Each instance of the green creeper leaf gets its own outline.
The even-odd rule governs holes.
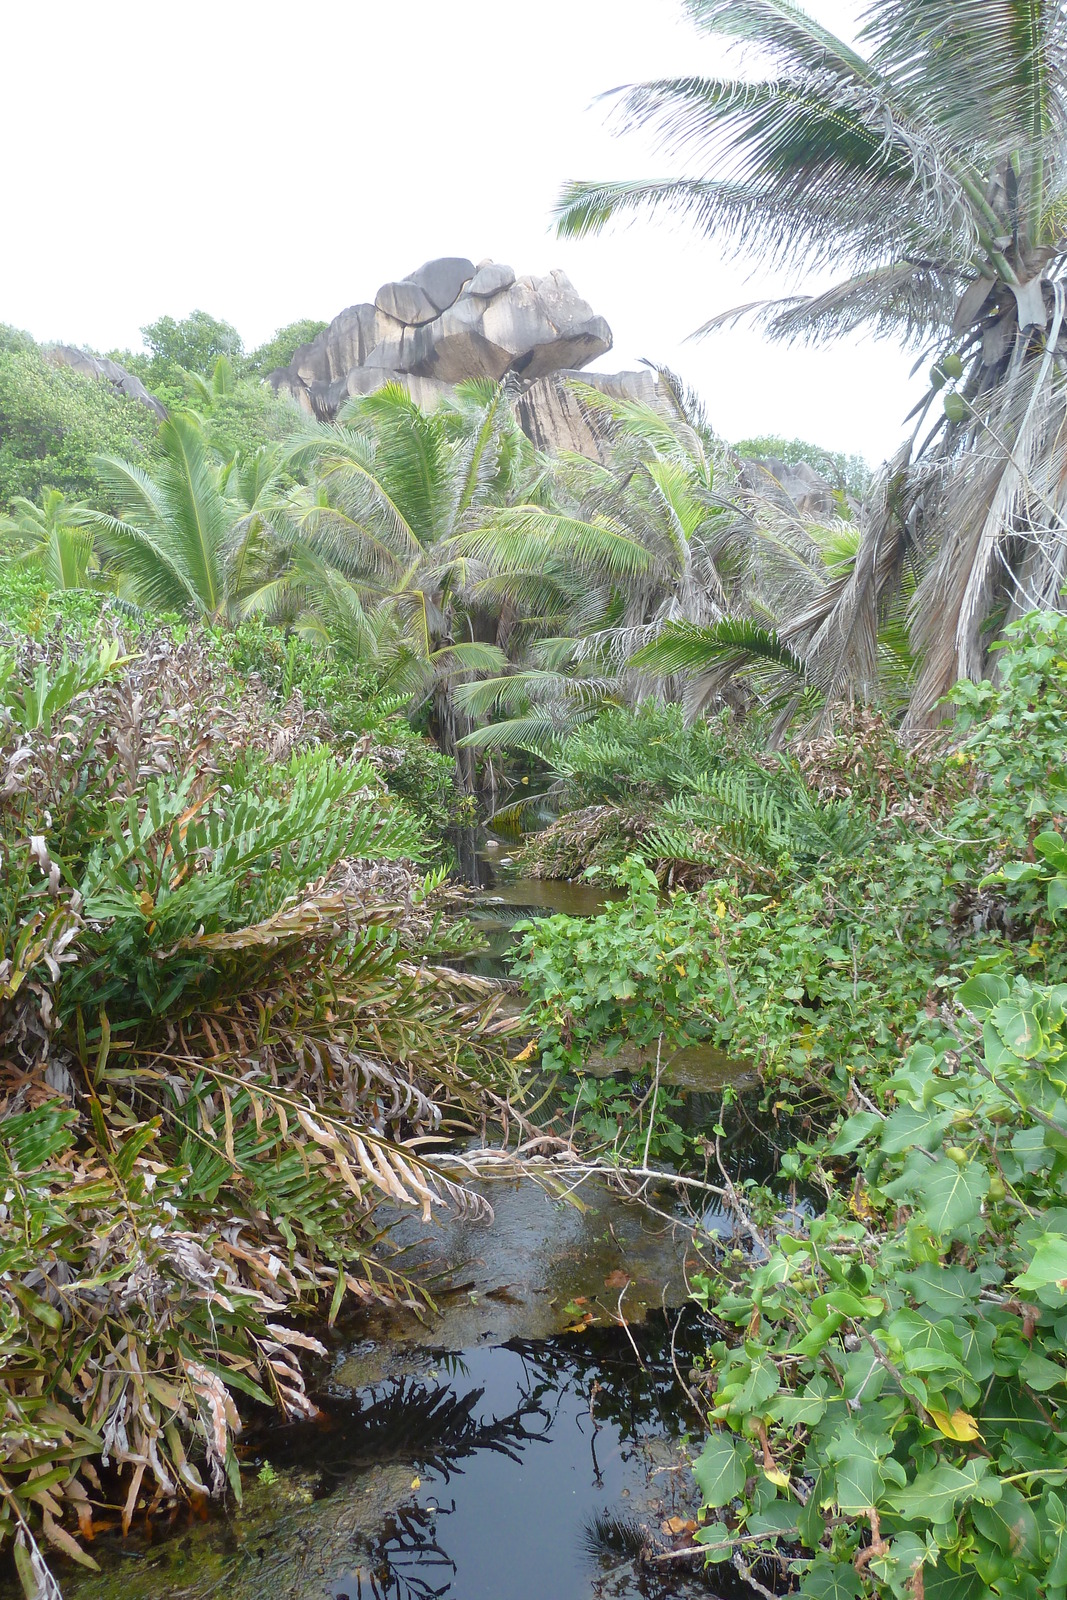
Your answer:
[[[960,1167],[942,1156],[928,1167],[914,1187],[924,1204],[925,1219],[933,1232],[942,1235],[960,1229],[977,1218],[989,1186],[989,1173],[982,1163],[972,1160]]]
[[[1067,1239],[1057,1233],[1043,1232],[1033,1242],[1033,1256],[1026,1270],[1013,1280],[1017,1287],[1036,1290],[1050,1284],[1067,1288]]]
[[[902,1281],[918,1304],[926,1306],[934,1317],[943,1318],[959,1315],[977,1304],[982,1282],[980,1275],[960,1265],[923,1263],[905,1275]]]
[[[769,1416],[774,1420],[779,1421],[788,1427],[814,1426],[820,1421],[826,1410],[826,1400],[815,1394],[806,1393],[802,1395],[781,1394],[768,1409]]]
[[[973,976],[964,982],[956,992],[956,1000],[959,1005],[979,1018],[984,1017],[1000,1002],[1006,999],[1010,992],[1010,987],[1005,979],[994,973],[981,973]]]
[[[828,1459],[836,1464],[835,1499],[843,1515],[860,1515],[878,1505],[884,1490],[884,1480],[881,1468],[883,1460],[892,1451],[892,1441],[888,1433],[874,1433],[859,1424],[849,1422],[840,1425],[825,1452]]]
[[[1058,1385],[1067,1381],[1067,1369],[1035,1352],[1031,1352],[1023,1362],[1019,1370],[1022,1380],[1032,1389],[1039,1392],[1047,1392]]]
[[[1039,1547],[1038,1523],[1033,1511],[1016,1486],[1012,1484],[1003,1484],[1001,1496],[994,1505],[973,1504],[971,1514],[974,1525],[1004,1553],[1022,1562],[1032,1559]]]
[[[972,1568],[957,1574],[943,1562],[939,1562],[933,1569],[924,1569],[924,1600],[989,1600],[990,1591]]]
[[[833,1142],[826,1152],[829,1157],[839,1157],[849,1154],[858,1148],[877,1127],[881,1126],[884,1120],[879,1114],[872,1112],[860,1112],[847,1119],[839,1130]]]
[[[963,1470],[943,1464],[919,1474],[910,1485],[891,1493],[888,1497],[889,1504],[907,1521],[929,1522],[936,1526],[948,1521],[957,1502],[979,1499],[986,1503],[995,1503],[1000,1497],[1003,1486],[998,1478],[988,1476],[989,1464],[985,1459],[969,1460]]]
[[[1022,1006],[1015,1000],[1006,1000],[999,1003],[991,1013],[990,1020],[1007,1047],[1022,1060],[1032,1060],[1043,1046],[1044,1040],[1040,1025],[1032,1010]]]
[[[857,1600],[863,1593],[862,1583],[850,1561],[833,1562],[823,1556],[814,1561],[796,1594],[812,1600]]]
[[[813,1308],[817,1314],[823,1314],[829,1311],[837,1311],[850,1318],[863,1319],[880,1315],[885,1310],[885,1303],[881,1298],[870,1296],[859,1296],[848,1290],[840,1289],[819,1298],[814,1304]]]
[[[817,1549],[826,1532],[826,1519],[823,1513],[825,1506],[833,1503],[832,1474],[824,1466],[817,1474],[813,1488],[805,1505],[797,1509],[797,1526],[804,1545],[810,1549]]]
[[[888,1584],[893,1594],[903,1600],[909,1600],[914,1591],[912,1576],[916,1569],[922,1566],[928,1555],[927,1544],[917,1535],[906,1530],[892,1538],[888,1555],[880,1559],[876,1558],[870,1563],[870,1570],[883,1582]]]
[[[915,1146],[931,1151],[940,1147],[944,1133],[953,1121],[954,1110],[941,1110],[931,1105],[918,1108],[903,1107],[892,1113],[885,1123],[880,1146],[887,1153],[901,1153]]]
[[[755,1535],[788,1533],[797,1527],[796,1506],[779,1499],[762,1510],[752,1513],[746,1520],[746,1531]]]
[[[1033,842],[1035,851],[1044,857],[1058,873],[1067,873],[1067,841],[1058,832],[1046,831],[1037,835]]]
[[[700,1456],[693,1465],[693,1475],[701,1492],[704,1504],[713,1508],[720,1508],[742,1493],[746,1480],[752,1469],[752,1456],[750,1448],[742,1442],[724,1433],[717,1433],[709,1439]]]
[[[809,1357],[814,1357],[823,1349],[841,1326],[845,1319],[842,1313],[835,1311],[812,1326],[807,1334],[792,1347],[796,1353]]]
[[[772,1361],[764,1359],[754,1364],[740,1391],[731,1402],[731,1409],[745,1415],[762,1410],[766,1402],[778,1391],[780,1384],[779,1372]]]

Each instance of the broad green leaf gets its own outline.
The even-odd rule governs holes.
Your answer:
[[[970,1160],[961,1167],[941,1156],[921,1176],[914,1188],[922,1200],[926,1221],[933,1232],[942,1235],[960,1229],[977,1218],[989,1186],[989,1173],[981,1162]]]
[[[835,1485],[835,1500],[843,1515],[861,1515],[879,1504],[885,1487],[881,1463],[892,1451],[892,1440],[887,1433],[873,1433],[861,1424],[849,1422],[840,1425],[825,1450],[826,1458],[836,1464]]]
[[[720,1508],[741,1494],[752,1467],[752,1453],[746,1443],[720,1431],[709,1439],[700,1456],[693,1464],[693,1475],[701,1492],[705,1504],[713,1508]]]
[[[954,1110],[940,1110],[932,1105],[918,1108],[903,1107],[892,1113],[885,1123],[882,1134],[881,1149],[888,1154],[901,1153],[915,1146],[930,1151],[940,1148],[944,1134],[953,1121]]]
[[[976,1527],[1005,1554],[1021,1561],[1027,1561],[1036,1554],[1039,1542],[1038,1525],[1033,1511],[1016,1486],[1012,1484],[1003,1484],[1001,1494],[995,1504],[987,1505],[977,1503],[972,1506],[971,1515]]]
[[[796,1504],[780,1500],[772,1503],[763,1510],[753,1512],[747,1519],[745,1525],[746,1531],[754,1535],[779,1534],[792,1532],[797,1527]]]
[[[906,1521],[928,1522],[936,1526],[948,1522],[957,1503],[980,1499],[986,1503],[994,1503],[1000,1498],[1002,1486],[998,1478],[989,1476],[989,1462],[982,1459],[968,1461],[964,1470],[943,1463],[920,1474],[906,1487],[890,1492],[888,1502]]]
[[[805,1575],[797,1594],[810,1600],[856,1600],[863,1592],[863,1585],[850,1561],[833,1562],[824,1557],[819,1557]]]
[[[859,1147],[875,1129],[883,1123],[883,1117],[876,1113],[863,1111],[850,1116],[842,1125],[826,1153],[830,1157],[840,1157],[851,1153]]]
[[[778,1369],[770,1359],[763,1359],[753,1364],[752,1368],[740,1391],[731,1402],[731,1407],[739,1413],[744,1414],[760,1411],[768,1400],[778,1391],[780,1384]]]
[[[971,1567],[958,1574],[941,1560],[935,1567],[924,1569],[924,1600],[992,1600],[989,1589]]]
[[[901,1281],[919,1305],[926,1306],[934,1317],[942,1318],[957,1315],[977,1305],[982,1283],[981,1274],[956,1264],[937,1264],[923,1263],[906,1274]]]
[[[874,1558],[870,1564],[870,1571],[889,1586],[893,1595],[908,1600],[916,1592],[912,1574],[922,1567],[929,1554],[927,1543],[915,1533],[905,1531],[892,1537],[887,1555],[881,1558]]]
[[[1046,859],[1059,874],[1067,873],[1067,842],[1062,835],[1053,831],[1046,831],[1037,835],[1033,842],[1035,851]]]
[[[1039,1235],[1033,1242],[1033,1254],[1027,1269],[1013,1280],[1017,1287],[1036,1290],[1052,1283],[1059,1289],[1067,1289],[1067,1238],[1058,1233],[1046,1232]]]
[[[1007,1047],[1022,1060],[1032,1060],[1042,1048],[1044,1039],[1039,1022],[1033,1011],[1012,998],[999,1003],[990,1014],[990,1020]]]
[[[968,978],[956,992],[957,1004],[981,1019],[990,1012],[997,1004],[1006,999],[1010,992],[1010,986],[1004,978],[994,973],[981,973]]]
[[[1024,1360],[1019,1370],[1021,1379],[1032,1389],[1039,1392],[1047,1392],[1058,1385],[1067,1382],[1067,1368],[1032,1351]]]
[[[768,1415],[774,1420],[779,1421],[788,1427],[813,1427],[820,1421],[826,1410],[826,1400],[817,1394],[806,1393],[801,1395],[791,1394],[780,1394],[768,1407]]]

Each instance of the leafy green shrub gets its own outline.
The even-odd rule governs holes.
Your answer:
[[[667,800],[726,765],[734,752],[724,721],[698,721],[687,727],[681,707],[648,700],[636,711],[619,708],[604,709],[594,720],[553,742],[543,754],[560,786],[559,808],[566,811],[595,804]]]
[[[444,1101],[475,1105],[478,1082],[504,1065],[483,1027],[494,999],[413,964],[403,935],[428,887],[405,861],[425,850],[411,812],[387,794],[370,763],[271,717],[265,689],[239,680],[202,628],[180,638],[159,630],[72,654],[55,630],[21,637],[0,662],[0,998],[0,1392],[0,1540],[13,1539],[27,1596],[45,1580],[37,1538],[88,1561],[61,1520],[69,1513],[90,1533],[94,1504],[118,1498],[126,1526],[141,1503],[240,1484],[234,1448],[238,1392],[298,1417],[310,1415],[298,1353],[322,1347],[287,1320],[318,1305],[335,1317],[345,1297],[410,1299],[414,1291],[375,1245],[370,1218],[379,1199],[423,1209],[469,1201],[409,1141],[439,1126]]]
[[[800,1152],[828,1195],[827,1211],[805,1229],[780,1229],[765,1262],[730,1291],[705,1280],[704,1292],[722,1321],[744,1331],[739,1342],[723,1341],[708,1353],[714,1384],[712,1419],[719,1425],[695,1469],[706,1503],[718,1515],[697,1536],[708,1543],[744,1535],[758,1545],[784,1543],[805,1595],[995,1594],[1052,1597],[1067,1595],[1067,1451],[1067,1370],[1062,1361],[1067,1289],[1067,1031],[1067,988],[981,970],[955,992],[965,1020],[953,1028],[932,1019],[898,1066],[826,1142]],[[850,1189],[835,1181],[835,1168],[847,1158],[860,1173]]]
[[[743,459],[777,459],[792,465],[806,463],[824,475],[839,488],[858,499],[862,498],[871,482],[871,470],[863,456],[831,451],[799,439],[789,439],[776,435],[764,435],[741,440],[732,447]]]
[[[244,363],[248,371],[264,378],[273,370],[287,366],[298,348],[312,341],[327,328],[327,323],[314,319],[299,319],[277,330],[272,338],[248,354]]]
[[[242,355],[243,347],[240,335],[232,325],[200,310],[196,310],[179,320],[165,314],[140,330],[151,359],[162,366],[169,364],[202,375],[206,374],[221,355],[234,360]]]
[[[374,678],[320,642],[294,635],[286,636],[254,619],[218,636],[220,644],[240,674],[256,673],[283,702],[296,691],[307,710],[324,714],[337,741],[377,747],[377,759],[390,791],[404,799],[422,820],[429,834],[441,839],[454,825],[470,820],[456,786],[454,764],[430,740],[412,728],[403,712],[408,698],[382,692]]]
[[[93,459],[99,454],[114,454],[148,465],[154,452],[157,418],[144,404],[118,395],[109,384],[48,362],[36,346],[8,338],[0,342],[0,509],[6,508],[15,495],[37,500],[43,488],[57,488],[73,499],[86,500],[102,509],[112,509],[111,500]]]

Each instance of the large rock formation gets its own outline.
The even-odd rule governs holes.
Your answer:
[[[64,345],[54,345],[46,348],[45,353],[48,359],[57,365],[67,366],[80,373],[109,382],[120,394],[143,404],[153,411],[160,419],[166,419],[167,412],[161,402],[147,390],[139,378],[108,358],[97,358],[77,348]]]
[[[500,379],[510,372],[532,381],[563,370],[580,368],[612,348],[611,328],[578,295],[564,272],[555,269],[545,277],[517,276],[511,268],[488,260],[476,266],[464,258],[442,258],[430,261],[404,279],[382,285],[373,302],[347,307],[315,340],[297,350],[288,366],[269,374],[274,388],[295,398],[306,410],[327,421],[334,417],[346,397],[369,393],[388,382],[402,381],[421,405],[431,403],[451,386],[468,378]]]

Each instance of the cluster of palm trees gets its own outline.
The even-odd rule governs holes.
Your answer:
[[[176,413],[161,427],[159,464],[151,470],[114,458],[98,462],[114,508],[107,514],[48,491],[40,506],[18,501],[3,526],[10,558],[37,567],[52,588],[106,586],[147,612],[190,614],[222,626],[252,615],[312,635],[377,672],[384,687],[428,708],[430,727],[471,789],[479,748],[537,747],[611,703],[634,704],[651,693],[686,697],[694,713],[712,698],[780,709],[782,724],[819,693],[802,654],[780,637],[785,618],[820,598],[857,553],[858,533],[848,522],[823,527],[740,493],[737,463],[672,377],[662,373],[658,405],[619,400],[581,384],[581,398],[610,444],[607,461],[540,455],[520,430],[509,384],[471,383],[427,413],[396,385],[350,403],[335,425],[304,424],[285,442],[237,459],[220,459],[196,416]]]
[[[857,44],[842,40],[791,0],[684,0],[696,27],[753,53],[735,76],[699,75],[641,83],[617,92],[624,125],[655,129],[669,157],[685,157],[690,171],[659,180],[571,183],[560,203],[560,232],[577,238],[637,210],[684,218],[728,246],[757,248],[761,259],[795,275],[822,269],[843,275],[832,286],[736,308],[710,321],[701,332],[748,314],[781,340],[828,338],[864,329],[911,344],[930,365],[930,386],[914,412],[914,430],[888,468],[864,519],[858,557],[792,622],[788,636],[816,658],[830,692],[871,692],[878,673],[880,620],[904,599],[910,644],[920,660],[906,725],[921,729],[957,678],[981,676],[1001,627],[1028,610],[1059,605],[1067,570],[1067,294],[1067,9],[1062,0],[865,0]]]

